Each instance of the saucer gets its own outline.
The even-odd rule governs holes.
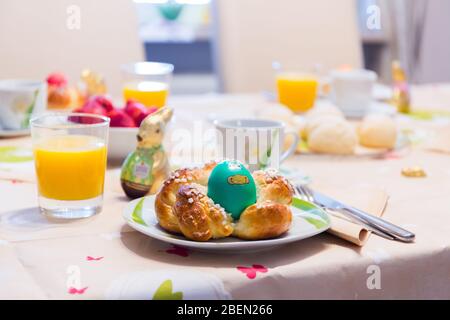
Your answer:
[[[396,108],[390,104],[376,101],[373,101],[367,108],[363,109],[353,109],[355,110],[349,109],[341,108],[342,111],[346,117],[353,119],[360,119],[367,115],[367,114],[376,113],[383,114],[391,116],[395,115],[397,112]]]
[[[30,131],[29,129],[25,129],[9,130],[0,129],[0,138],[9,138],[25,136],[30,135]]]

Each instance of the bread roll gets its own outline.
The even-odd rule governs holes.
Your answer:
[[[365,117],[358,129],[359,140],[360,144],[366,147],[373,148],[382,148],[391,149],[395,147],[397,139],[397,130],[396,125],[393,119],[388,116],[380,114],[373,114]]]
[[[343,119],[335,118],[327,121],[321,124],[312,131],[308,137],[308,146],[311,151],[319,153],[323,153],[343,155],[353,154],[357,143],[357,135],[352,125]]]
[[[310,133],[318,126],[322,123],[334,118],[344,119],[343,113],[335,106],[331,104],[325,104],[321,105],[318,105],[307,113],[305,117],[305,122],[302,128],[301,133],[301,137],[305,140],[307,140]]]

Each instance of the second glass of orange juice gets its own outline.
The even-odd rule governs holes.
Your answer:
[[[148,107],[162,107],[166,104],[166,100],[168,95],[170,82],[174,67],[173,65],[165,63],[153,62],[138,62],[124,65],[122,67],[124,78],[123,95],[125,102],[131,99],[141,103]]]
[[[39,205],[42,212],[48,216],[67,219],[82,218],[91,216],[101,211],[107,156],[107,140],[109,121],[107,117],[83,114],[47,114],[31,120],[31,127],[33,142],[33,148],[38,189]]]
[[[313,76],[298,73],[286,72],[277,74],[276,78],[276,82],[278,97],[278,101],[286,106],[293,111],[299,113],[305,112],[312,108],[314,105],[317,93],[318,85],[317,79]]]

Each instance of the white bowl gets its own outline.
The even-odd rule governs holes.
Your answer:
[[[119,161],[123,161],[127,156],[131,152],[135,150],[137,143],[137,138],[138,128],[131,128],[111,127],[109,130],[108,155],[108,160]]]

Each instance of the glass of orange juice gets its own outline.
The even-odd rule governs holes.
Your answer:
[[[30,121],[33,145],[33,149],[38,190],[38,199],[41,212],[50,217],[68,219],[75,219],[89,217],[101,211],[107,158],[107,145],[109,122],[109,118],[98,115],[78,113],[61,114],[47,114],[34,118]]]
[[[138,62],[123,65],[122,70],[124,78],[123,95],[125,101],[132,99],[141,103],[148,107],[161,107],[165,106],[167,97],[169,92],[169,87],[171,78],[174,68],[173,64],[154,62]]]
[[[312,108],[314,105],[317,94],[318,84],[316,77],[307,74],[291,72],[279,72],[276,77],[276,82],[278,97],[278,101],[286,106],[293,111],[297,113],[305,112]]]

